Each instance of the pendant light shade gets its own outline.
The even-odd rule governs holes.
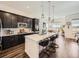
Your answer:
[[[42,12],[41,17],[42,18],[44,18],[44,4],[42,0],[41,5]]]
[[[53,18],[51,22],[54,22],[54,11],[55,13],[54,8],[55,7],[54,4],[52,5],[53,17],[52,15]]]
[[[48,12],[49,10],[48,15],[48,21],[50,22],[51,21],[50,12],[51,1],[48,1]]]

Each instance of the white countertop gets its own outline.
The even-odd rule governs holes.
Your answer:
[[[30,28],[2,28],[4,29],[0,30],[0,37],[7,36],[18,35],[30,33],[33,33]],[[20,29],[24,29],[24,33],[19,33]],[[10,33],[6,33],[7,31],[8,30],[9,30],[13,32],[14,33],[8,34]]]
[[[30,33],[34,33],[32,32],[27,32],[23,33],[19,33],[7,34],[2,34],[4,33],[0,34],[0,37],[3,36],[1,37],[6,36],[18,35]]]
[[[51,36],[57,33],[48,33],[43,35],[37,34],[36,34],[25,36],[25,39],[29,38],[30,39],[37,41],[39,41]]]

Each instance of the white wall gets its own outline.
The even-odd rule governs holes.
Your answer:
[[[67,16],[66,17],[66,21],[72,21],[72,19],[77,19],[78,18],[79,20],[79,13],[77,13]],[[79,31],[79,28],[72,28],[73,31]],[[72,26],[71,25],[71,27],[72,27]]]
[[[79,32],[79,28],[73,28],[71,25],[69,29],[66,27],[65,28],[65,34],[67,38],[75,38],[75,33],[78,32]],[[69,15],[65,17],[65,22],[70,21],[71,23],[72,19],[76,19],[79,18],[79,13],[77,13],[75,14]]]

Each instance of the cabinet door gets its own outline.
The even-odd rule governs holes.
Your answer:
[[[2,39],[2,46],[3,50],[6,49],[10,48],[12,45],[12,37],[8,36],[4,37]]]
[[[24,35],[18,35],[18,44],[24,43],[25,41]]]
[[[30,18],[27,19],[28,23],[27,21],[28,27],[29,28],[33,27],[32,26],[32,19]]]
[[[0,21],[1,19],[0,25],[2,25],[3,28],[4,16],[4,15],[2,11],[0,11]],[[2,27],[0,27],[0,28],[1,28]]]
[[[35,31],[35,19],[32,19],[32,31]]]
[[[18,37],[18,35],[15,35],[15,37],[14,35],[15,45],[18,45],[18,40],[19,42]]]
[[[2,27],[1,18],[0,20],[0,29]],[[1,29],[0,31],[1,33]]]
[[[22,16],[17,15],[17,22],[23,22],[23,20]]]
[[[23,21],[23,23],[27,23],[27,18],[26,17],[22,17]]]
[[[11,28],[12,26],[12,17],[10,13],[3,13],[4,18],[3,21],[3,27],[6,28]]]
[[[32,19],[32,31],[38,31],[39,30],[38,26],[39,28],[39,20],[37,19]]]
[[[31,22],[32,22],[30,18],[24,17],[23,20],[23,22],[27,24],[27,28],[31,28]]]
[[[11,35],[12,39],[11,40],[12,46],[16,46],[17,44],[17,36],[13,35],[12,37]]]
[[[12,19],[12,28],[17,28],[17,16],[13,14],[11,15]]]

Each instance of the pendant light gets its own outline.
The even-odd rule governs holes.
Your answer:
[[[44,3],[45,2],[41,1],[41,19],[39,21],[39,34],[43,34],[43,27],[44,15]]]
[[[53,2],[52,8],[53,14],[52,18],[53,17],[52,21],[50,22],[54,22],[54,15],[55,15],[54,11],[55,13],[54,9],[55,7]]]
[[[41,17],[43,20],[44,16],[44,2],[42,1],[41,7],[42,11]]]
[[[51,1],[48,1],[48,32],[51,32],[52,31],[52,27],[51,18],[51,13],[50,15],[51,9],[50,11],[51,7]]]
[[[48,1],[48,12],[49,10],[48,15],[48,21],[50,22],[51,21],[50,12],[51,1]]]

